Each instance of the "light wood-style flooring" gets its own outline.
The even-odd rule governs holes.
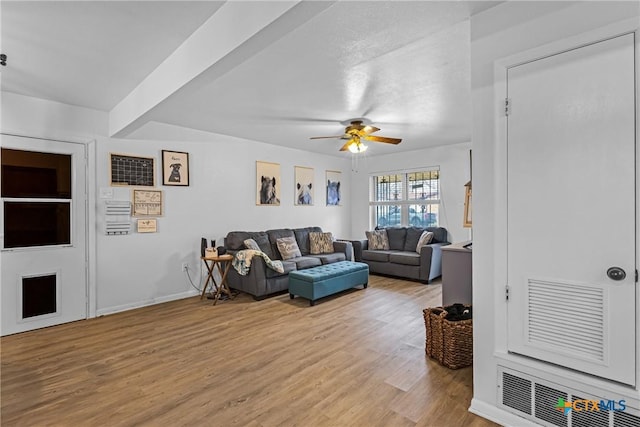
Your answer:
[[[305,299],[290,300],[287,294],[257,302],[245,294],[213,306],[211,301],[192,298],[1,338],[1,426],[405,426],[480,427],[496,425],[467,411],[472,395],[472,369],[448,370],[425,356],[425,330],[422,309],[441,304],[441,287],[439,283],[428,285],[371,275],[368,289],[355,289],[321,300],[312,308]]]

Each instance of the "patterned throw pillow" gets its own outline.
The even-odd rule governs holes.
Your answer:
[[[417,244],[416,248],[416,252],[419,254],[421,250],[422,246],[428,245],[433,240],[434,234],[433,232],[424,231],[420,237]]]
[[[333,242],[333,237],[331,232],[309,232],[310,248],[310,253],[313,254],[334,253]]]
[[[286,260],[298,257],[301,257],[301,252],[294,237],[283,237],[276,240],[277,247],[280,253],[283,260]]]
[[[386,230],[382,228],[381,230],[367,231],[365,233],[367,237],[368,241],[368,246],[370,250],[389,250],[389,242]]]
[[[247,249],[257,250],[260,251],[261,249],[255,240],[250,238],[243,241],[244,244]]]

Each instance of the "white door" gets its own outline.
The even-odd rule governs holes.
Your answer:
[[[1,334],[5,335],[87,318],[87,231],[85,145],[79,144],[6,135],[2,135],[2,208],[0,212],[0,244],[2,249],[1,270]]]
[[[508,72],[507,87],[511,108],[507,118],[508,230],[508,350],[580,371],[631,385],[635,383],[636,291],[635,156],[634,35],[628,34],[510,68]],[[610,276],[606,273],[612,266],[620,268]],[[626,277],[614,273],[624,270]]]

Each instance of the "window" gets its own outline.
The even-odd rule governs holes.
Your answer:
[[[58,245],[67,245],[71,243],[71,155],[46,153],[1,148],[1,180],[0,191],[3,203],[4,223],[4,248],[13,248]]]
[[[370,213],[373,226],[383,227],[400,226],[433,227],[438,226],[439,222],[440,190],[439,168],[420,171],[409,171],[401,173],[393,173],[372,176],[371,181]]]

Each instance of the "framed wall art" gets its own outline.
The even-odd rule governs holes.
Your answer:
[[[151,157],[136,156],[124,154],[110,153],[110,184],[113,186],[147,186],[151,187],[155,186],[155,159]]]
[[[472,184],[470,180],[465,186],[464,214],[463,227],[466,228],[472,228]]]
[[[294,205],[301,205],[312,206],[314,198],[314,169],[300,166],[295,166],[294,171],[294,192],[295,196],[294,201]]]
[[[256,161],[256,204],[263,206],[280,206],[280,201],[279,190],[281,186],[280,175],[280,164],[260,161]]]
[[[326,206],[337,206],[341,205],[342,198],[341,195],[341,171],[334,171],[326,170]]]
[[[185,152],[162,150],[162,161],[163,181],[163,185],[168,186],[189,186],[189,154]]]
[[[163,213],[163,195],[161,190],[151,190],[133,189],[133,216],[161,216]]]
[[[155,218],[145,218],[143,219],[138,219],[137,222],[137,232],[140,233],[156,233],[157,231],[157,219]]]

